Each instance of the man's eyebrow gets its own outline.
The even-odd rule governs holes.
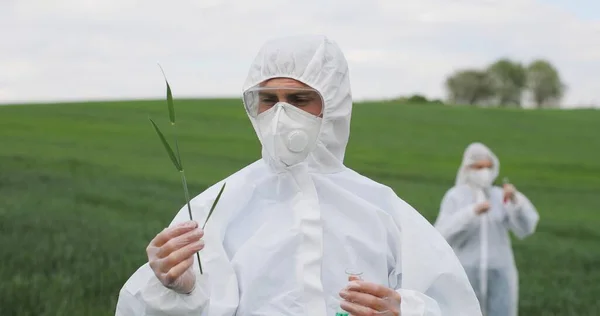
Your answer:
[[[259,92],[259,96],[262,97],[276,97],[276,94],[269,92]]]
[[[312,91],[299,91],[297,92],[293,92],[286,95],[290,96],[313,96],[314,94],[314,92]]]

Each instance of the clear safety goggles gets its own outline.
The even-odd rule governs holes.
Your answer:
[[[322,96],[317,90],[310,88],[271,87],[255,87],[244,92],[243,97],[244,104],[249,114],[253,117],[255,117],[271,108],[277,103],[282,102],[288,103],[315,116],[319,116],[322,114],[324,102]]]

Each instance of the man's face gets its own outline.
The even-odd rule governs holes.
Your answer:
[[[319,93],[305,84],[293,79],[287,78],[273,78],[260,84],[260,88],[268,88],[259,92],[259,99],[258,114],[268,110],[278,102],[285,102],[295,106],[307,112],[316,116],[322,117],[323,102]]]

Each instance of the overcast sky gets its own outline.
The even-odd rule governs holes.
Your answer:
[[[569,88],[565,102],[571,105],[600,104],[600,0],[590,0],[289,0],[0,0],[0,104],[13,102],[164,97],[164,82],[156,61],[164,67],[176,97],[239,96],[250,62],[263,42],[272,37],[306,33],[321,33],[340,43],[350,64],[353,93],[357,99],[389,98],[412,93],[422,93],[432,97],[445,97],[443,83],[447,74],[461,67],[482,67],[500,57],[508,57],[527,62],[539,57],[549,59],[557,66]]]

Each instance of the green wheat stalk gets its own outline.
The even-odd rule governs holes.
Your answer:
[[[177,134],[175,134],[175,152],[174,152],[163,134],[155,122],[149,117],[149,119],[173,164],[180,173],[183,188],[189,216],[190,220],[193,220],[192,212],[190,204],[189,192],[186,179],[178,144]],[[163,69],[159,64],[162,73],[166,83],[167,90],[166,97],[170,121],[173,129],[176,129],[174,104],[171,89]],[[204,229],[218,202],[225,187],[226,183],[223,184],[210,210],[202,227]],[[196,252],[200,273],[203,274],[203,271],[200,259],[199,252]]]

